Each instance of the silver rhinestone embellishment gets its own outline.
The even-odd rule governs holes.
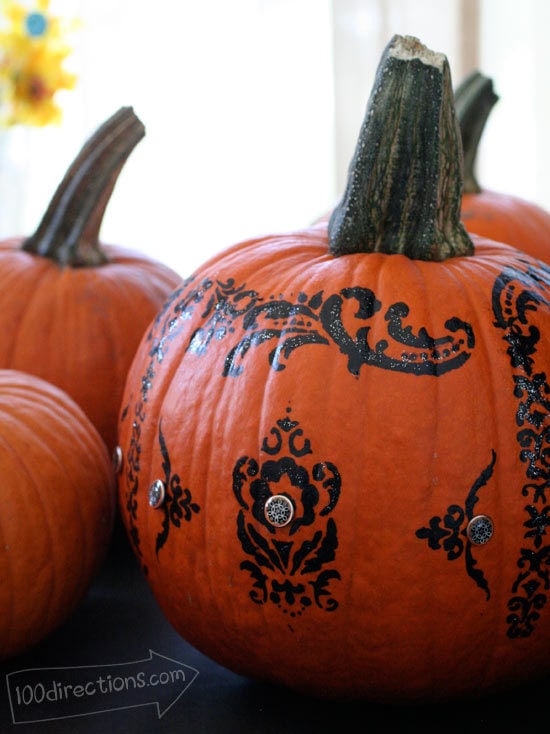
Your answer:
[[[154,509],[159,508],[162,504],[164,500],[165,496],[165,486],[163,481],[157,478],[150,487],[148,493],[148,499],[150,506]]]
[[[291,501],[283,495],[274,495],[267,500],[264,509],[265,516],[268,522],[275,527],[282,527],[288,524],[292,519],[294,513],[294,509]]]
[[[113,467],[116,475],[122,470],[123,460],[123,454],[122,450],[120,446],[116,446],[113,453]]]
[[[487,515],[479,515],[472,518],[468,525],[466,530],[468,539],[475,545],[482,545],[488,542],[492,538],[494,531],[494,526],[492,521]]]

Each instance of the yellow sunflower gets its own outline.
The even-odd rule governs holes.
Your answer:
[[[75,27],[75,21],[65,21],[50,13],[50,0],[35,0],[31,4],[12,0],[0,0],[0,125],[9,126],[19,124],[42,126],[61,122],[61,109],[55,99],[57,91],[75,88],[76,76],[65,70],[64,63],[73,50],[67,41],[67,36]]]

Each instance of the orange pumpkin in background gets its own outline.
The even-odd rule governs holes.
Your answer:
[[[169,267],[134,250],[100,243],[99,233],[105,210],[124,163],[145,132],[143,125],[131,108],[123,107],[105,122],[86,143],[65,175],[34,234],[28,238],[16,237],[0,241],[0,367],[29,372],[55,384],[67,392],[87,413],[111,450],[115,446],[119,407],[127,371],[143,333],[169,293],[181,282],[180,276]]]
[[[112,533],[116,506],[115,483],[110,454],[96,429],[82,410],[64,391],[35,376],[12,370],[0,370],[0,465],[2,471],[0,529],[0,659],[4,660],[22,652],[43,639],[68,618],[83,598],[106,555]]]
[[[314,695],[385,702],[426,701],[483,695],[542,675],[550,671],[549,494],[549,413],[550,325],[550,271],[539,261],[509,246],[467,234],[460,220],[462,161],[448,62],[412,37],[394,36],[382,56],[344,194],[329,221],[298,231],[241,242],[212,258],[175,291],[144,336],[128,373],[119,425],[119,504],[132,546],[160,606],[175,629],[195,647],[232,671]]]
[[[462,208],[462,220],[469,231],[492,239],[510,244],[550,264],[550,213],[540,206],[517,196],[489,190],[480,186],[475,173],[479,145],[489,114],[498,98],[493,88],[493,81],[478,71],[473,71],[455,90],[455,105],[461,129],[464,158],[464,184]]]

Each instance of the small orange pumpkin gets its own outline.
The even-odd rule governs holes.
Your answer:
[[[330,220],[300,231],[242,242],[216,255],[175,291],[141,342],[128,375],[119,425],[120,456],[119,503],[132,545],[161,608],[177,631],[199,650],[233,671],[315,695],[394,702],[475,696],[525,681],[550,670],[549,496],[549,440],[550,342],[541,336],[550,331],[550,271],[537,260],[509,246],[467,234],[460,220],[462,157],[447,59],[425,48],[416,38],[395,36],[383,54],[343,198]]]
[[[182,279],[175,271],[139,252],[113,245],[102,245],[99,240],[100,227],[108,201],[126,159],[144,134],[144,127],[131,108],[121,108],[92,135],[66,173],[35,233],[29,238],[15,237],[0,242],[0,367],[29,372],[55,384],[67,392],[88,414],[111,450],[116,442],[118,411],[127,370],[144,331],[166,297]]]
[[[490,112],[498,98],[493,88],[493,81],[478,71],[474,71],[464,79],[455,92],[455,105],[461,129],[464,155],[464,192],[462,204],[462,218],[468,231],[498,241],[510,244],[550,264],[550,213],[540,206],[519,197],[486,189],[480,186],[475,173],[479,144]]]
[[[6,659],[22,652],[41,640],[66,620],[82,599],[105,556],[112,533],[116,505],[115,484],[110,455],[98,432],[79,406],[61,389],[35,376],[12,370],[0,370],[0,463],[2,479],[0,486],[0,579],[0,659]]]

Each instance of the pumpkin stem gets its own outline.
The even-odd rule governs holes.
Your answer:
[[[107,256],[99,244],[99,233],[106,208],[119,175],[129,155],[145,134],[145,128],[131,107],[123,107],[102,124],[83,146],[60,183],[36,231],[22,243],[22,250],[50,258],[60,265],[77,267],[96,266],[108,261]]]
[[[455,91],[455,107],[461,130],[464,162],[463,189],[464,193],[479,193],[481,189],[475,175],[476,162],[480,140],[484,130],[489,114],[500,97],[494,92],[492,80],[478,71],[474,71],[464,79]]]
[[[402,253],[414,259],[439,261],[452,256],[471,254],[474,247],[460,220],[462,189],[462,153],[460,133],[455,112],[449,65],[445,55],[430,51],[414,37],[395,35],[387,46],[380,62],[355,151],[349,170],[347,186],[342,199],[331,215],[328,227],[330,252],[336,256],[360,252]]]

